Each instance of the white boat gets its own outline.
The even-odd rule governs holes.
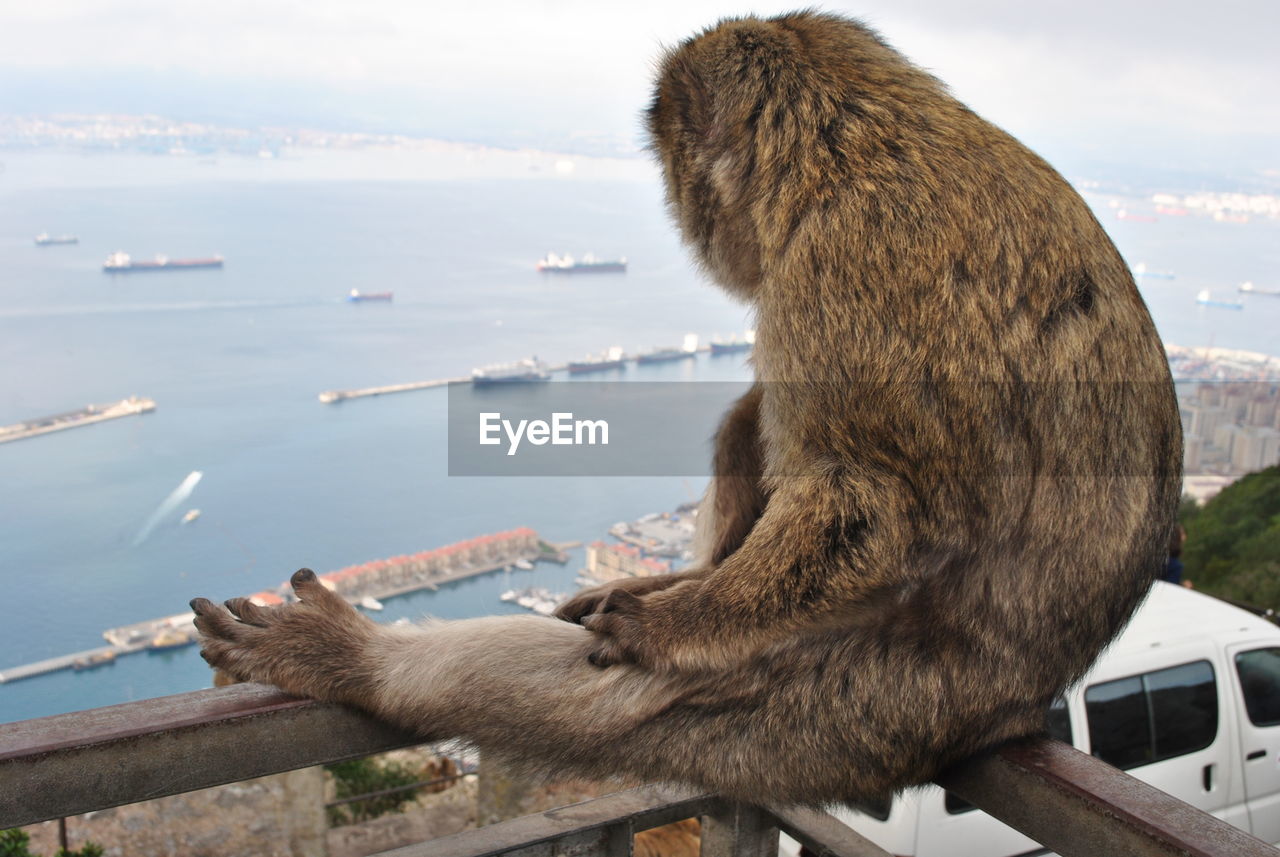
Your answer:
[[[188,510],[181,520],[182,524],[188,524],[199,518],[201,514],[201,510],[196,508]]]
[[[384,605],[372,596],[365,596],[359,600],[359,606],[371,611],[380,611],[384,609]]]
[[[523,559],[518,559],[513,563],[516,568],[523,570],[530,570],[534,567],[531,562],[522,558]]]

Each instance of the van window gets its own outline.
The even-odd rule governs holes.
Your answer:
[[[1210,745],[1216,737],[1218,725],[1218,706],[1214,671],[1208,660],[1196,662],[1091,686],[1084,691],[1092,754],[1121,769],[1127,769],[1196,751]]]
[[[855,802],[849,805],[852,809],[880,821],[886,821],[889,817],[892,806],[892,796],[882,798],[874,798]]]
[[[1046,730],[1049,736],[1068,744],[1072,744],[1072,731],[1070,718],[1065,699],[1060,697],[1051,704],[1046,716]],[[944,800],[944,806],[947,814],[956,815],[976,809],[974,805],[947,791]]]
[[[1249,719],[1255,726],[1272,726],[1280,724],[1280,648],[1266,648],[1240,653],[1234,658]]]

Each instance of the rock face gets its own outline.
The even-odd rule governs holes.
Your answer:
[[[69,845],[75,850],[89,840],[104,847],[106,857],[185,855],[189,857],[245,857],[326,857],[325,777],[322,769],[316,767],[281,774],[72,817],[67,820]],[[27,828],[34,853],[51,854],[59,847],[56,820]]]

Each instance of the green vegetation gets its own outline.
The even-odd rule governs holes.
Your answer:
[[[335,779],[337,800],[404,787],[428,779],[422,771],[393,760],[381,760],[374,758],[361,758],[324,766]],[[341,826],[370,820],[389,813],[402,812],[405,804],[413,801],[420,789],[404,789],[404,790],[328,808],[330,826]]]
[[[29,850],[30,837],[25,831],[18,829],[0,830],[0,857],[40,857]],[[75,850],[66,850],[59,848],[53,857],[102,857],[104,851],[103,847],[92,843],[86,843],[82,848]]]
[[[1184,501],[1180,510],[1187,537],[1183,552],[1185,575],[1197,588],[1210,594],[1280,611],[1280,466],[1274,466],[1241,478],[1200,507]]]

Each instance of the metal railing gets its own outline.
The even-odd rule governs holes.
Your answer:
[[[0,828],[19,826],[305,767],[354,758],[421,743],[420,739],[340,706],[296,699],[264,686],[240,685],[0,725]],[[1149,857],[1153,855],[1189,855],[1193,857],[1276,857],[1280,852],[1249,835],[1064,744],[1046,739],[1012,744],[959,765],[937,780],[941,785],[1064,857]],[[694,815],[703,819],[702,854],[708,857],[763,857],[777,853],[778,830],[783,830],[816,854],[840,857],[884,857],[886,852],[824,813],[780,807],[753,807],[670,787],[648,786],[387,852],[396,857],[478,857],[501,854],[534,857],[566,855],[630,856],[634,833]]]

